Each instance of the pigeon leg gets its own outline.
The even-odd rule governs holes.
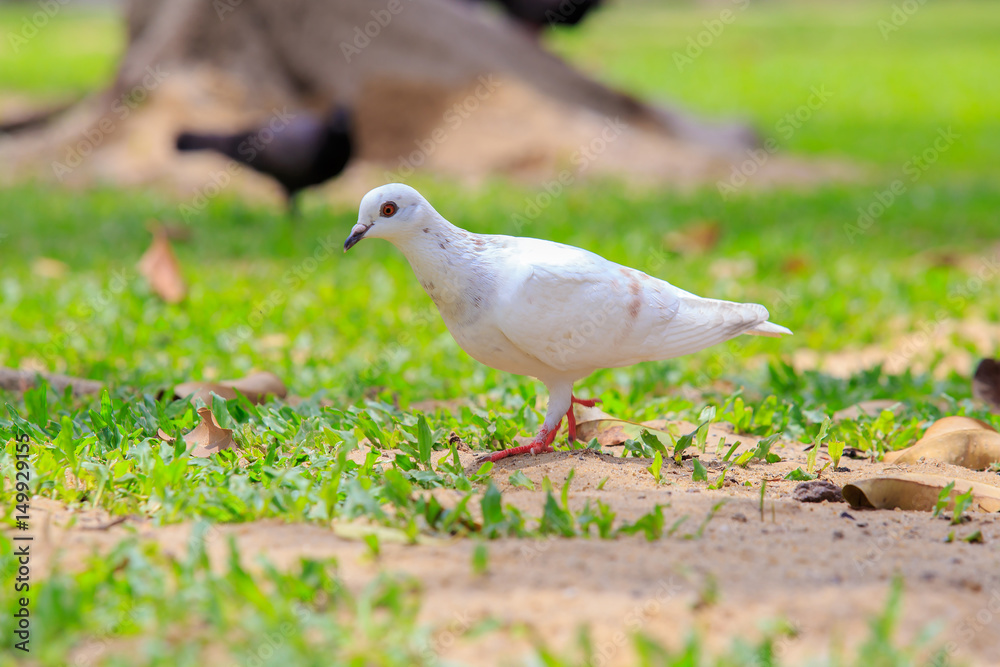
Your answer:
[[[495,462],[507,457],[526,453],[537,454],[552,451],[551,444],[554,440],[567,409],[572,407],[572,382],[559,382],[546,385],[549,391],[549,401],[545,419],[538,434],[529,444],[500,451],[482,458],[481,461],[491,461]]]
[[[576,440],[576,420],[573,411],[572,404],[579,404],[588,407],[593,407],[602,401],[599,399],[579,399],[573,395],[571,398],[571,405],[566,414],[567,420],[568,437],[571,442]]]
[[[301,211],[298,197],[296,192],[286,191],[286,201],[287,213],[290,220],[295,221],[299,220],[301,217]]]
[[[481,459],[482,462],[488,461],[495,462],[507,457],[529,453],[533,455],[553,451],[551,445],[554,440],[558,427],[558,423],[555,429],[547,430],[543,427],[538,434],[529,444],[499,451],[492,454]]]

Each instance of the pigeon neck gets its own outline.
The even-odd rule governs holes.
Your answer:
[[[423,288],[434,301],[447,323],[463,325],[478,317],[476,313],[489,286],[488,273],[482,254],[484,242],[478,237],[440,218],[427,225],[418,227],[406,245],[401,248]],[[475,303],[476,308],[470,308],[470,299]]]
[[[470,234],[443,219],[439,218],[415,229],[401,249],[419,278],[425,275],[431,277],[455,272],[455,260],[459,257],[465,258],[472,246]]]

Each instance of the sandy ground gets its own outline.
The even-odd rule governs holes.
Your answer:
[[[685,514],[690,518],[670,537],[651,542],[640,536],[612,540],[586,539],[499,540],[488,543],[489,567],[484,575],[472,569],[473,540],[432,538],[412,546],[383,539],[381,557],[373,561],[364,542],[344,536],[357,533],[358,525],[297,525],[271,521],[222,526],[210,536],[209,551],[221,563],[230,534],[235,536],[249,566],[260,553],[282,566],[291,566],[301,557],[337,557],[349,587],[360,587],[381,571],[410,574],[420,579],[424,593],[423,620],[436,629],[432,647],[444,658],[475,665],[519,663],[529,651],[531,634],[563,652],[571,650],[581,626],[590,626],[602,666],[631,664],[633,656],[628,634],[640,630],[677,647],[692,630],[701,630],[710,648],[722,650],[736,637],[756,638],[768,622],[785,619],[798,633],[778,646],[786,665],[829,654],[832,645],[853,646],[867,638],[869,618],[883,609],[893,574],[902,574],[906,584],[899,641],[910,641],[932,623],[941,623],[937,644],[949,647],[954,658],[971,665],[996,665],[1000,651],[1000,515],[979,513],[958,528],[928,512],[851,509],[844,503],[800,503],[791,497],[797,482],[780,480],[788,471],[805,464],[804,445],[789,443],[774,448],[784,461],[733,469],[724,488],[714,491],[691,479],[691,462],[665,465],[661,485],[645,470],[650,460],[620,458],[621,446],[607,448],[605,453],[574,451],[502,460],[492,475],[507,501],[539,517],[545,494],[509,486],[508,475],[519,469],[540,488],[544,475],[559,489],[572,468],[570,505],[578,510],[588,498],[606,501],[621,518],[634,520],[657,504],[666,505],[666,526]],[[107,517],[94,512],[77,513],[74,527],[65,527],[72,513],[51,500],[35,499],[33,520],[40,527],[34,563],[39,574],[49,569],[55,556],[70,567],[92,549],[104,550],[129,535],[156,541],[175,554],[186,547],[190,524],[160,527],[139,518],[106,528]],[[882,472],[901,471],[945,474],[999,485],[997,475],[936,464],[897,466],[844,458],[838,471],[823,476],[840,485]],[[735,436],[721,424],[711,430],[705,463],[712,481],[722,468],[712,453],[720,436],[732,443]],[[489,616],[501,623],[501,631],[466,637],[469,627]],[[944,542],[952,529],[960,538],[979,529],[985,543]],[[693,534],[718,501],[726,501],[698,538]],[[761,480],[768,480],[762,516],[759,499]],[[461,452],[463,463],[475,468],[473,453]],[[448,490],[439,494],[444,503],[459,496]],[[757,438],[739,436],[745,446],[753,446]]]

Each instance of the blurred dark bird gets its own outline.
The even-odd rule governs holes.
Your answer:
[[[1000,413],[1000,359],[984,358],[979,364],[974,375],[972,385],[972,392],[974,397],[984,402],[996,413]]]
[[[178,151],[213,150],[275,179],[284,188],[290,213],[297,214],[296,195],[302,189],[325,182],[341,173],[351,158],[353,149],[351,115],[347,109],[338,106],[325,119],[304,111],[274,116],[268,124],[261,127],[230,134],[207,134],[184,132],[177,137],[176,146]]]
[[[576,25],[593,9],[601,5],[602,0],[496,0],[504,9],[507,14],[536,35],[547,27],[557,25]]]

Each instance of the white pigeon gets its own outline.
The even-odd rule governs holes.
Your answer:
[[[548,452],[565,413],[571,439],[576,438],[572,403],[592,405],[597,401],[584,401],[573,396],[573,383],[599,369],[679,357],[744,334],[774,336],[792,333],[786,328],[769,322],[765,306],[702,298],[637,270],[613,263],[589,251],[540,239],[471,233],[448,222],[414,189],[402,184],[388,184],[369,191],[360,202],[358,220],[344,244],[345,252],[365,238],[382,238],[394,244],[406,257],[421,284],[437,306],[447,328],[462,349],[486,366],[539,379],[549,391],[548,409],[542,427],[530,444],[494,453],[489,459],[495,461],[515,454]]]

